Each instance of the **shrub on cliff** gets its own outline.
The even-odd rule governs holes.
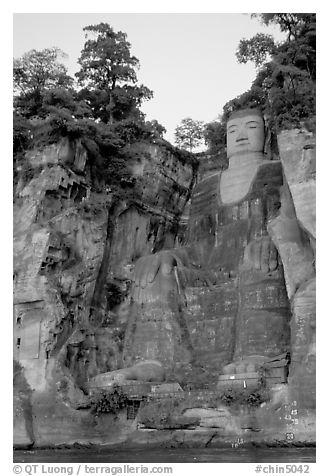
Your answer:
[[[315,130],[315,112],[316,108],[315,97],[316,62],[316,15],[312,13],[264,13],[251,15],[257,18],[265,25],[274,24],[278,25],[282,31],[286,33],[286,40],[276,44],[270,35],[258,34],[249,39],[243,38],[239,43],[236,55],[239,63],[253,62],[257,68],[257,75],[249,90],[227,102],[224,106],[221,123],[224,127],[232,111],[249,107],[256,107],[261,109],[267,117],[270,128],[276,132],[294,127],[300,127],[301,123],[311,130]],[[210,136],[210,147],[216,147],[214,139]]]
[[[197,147],[202,143],[204,138],[203,129],[204,129],[203,122],[201,121],[194,120],[190,118],[184,118],[181,122],[175,129],[175,141],[178,146],[184,150],[189,150],[190,152]]]
[[[105,123],[111,124],[115,121],[120,121],[132,117],[136,119],[141,116],[139,109],[142,102],[152,97],[152,92],[143,85],[137,85],[137,76],[136,71],[139,66],[139,61],[130,51],[131,46],[127,39],[127,35],[120,31],[116,33],[108,23],[99,23],[101,24],[87,26],[83,29],[87,39],[78,61],[81,69],[75,74],[82,89],[80,94],[82,98],[86,100],[92,109],[93,117]]]
[[[115,415],[121,410],[127,406],[127,396],[120,387],[116,386],[109,391],[105,391],[105,390],[98,392],[91,397],[90,402],[91,408],[91,412],[94,414],[111,413]]]
[[[253,391],[246,389],[232,389],[216,393],[204,391],[202,393],[198,392],[181,393],[181,395],[174,395],[158,400],[150,401],[141,408],[139,412],[139,422],[148,427],[153,428],[173,428],[176,424],[184,425],[184,412],[189,409],[198,408],[203,408],[214,409],[223,407],[223,405],[231,407],[233,411],[241,407],[257,407],[270,399],[270,394],[269,390],[261,386]],[[186,426],[199,423],[194,420],[185,420]]]
[[[18,172],[21,165],[24,161],[25,152],[29,147],[32,141],[31,130],[31,125],[28,120],[20,116],[14,112],[13,125],[13,173],[14,185],[16,185],[18,180],[19,174]]]
[[[43,103],[43,96],[45,91],[56,88],[70,89],[73,84],[73,79],[67,73],[67,68],[58,60],[66,56],[58,47],[44,49],[40,51],[32,50],[24,54],[22,57],[14,59],[13,73],[14,91],[14,107],[24,117],[29,118],[38,115]]]
[[[208,148],[208,153],[213,154],[224,153],[226,157],[225,149],[226,143],[226,127],[219,121],[214,121],[205,125],[203,133],[205,142]]]
[[[88,153],[88,160],[94,184],[130,184],[129,174],[124,162],[130,157],[127,145],[142,140],[153,141],[161,138],[165,129],[156,121],[146,122],[140,108],[142,102],[151,98],[153,93],[145,86],[137,84],[138,59],[130,54],[130,44],[125,33],[114,31],[110,25],[103,23],[84,27],[87,40],[79,58],[80,70],[76,74],[80,89],[74,89],[72,77],[68,76],[66,68],[59,60],[66,55],[59,48],[50,48],[40,51],[33,50],[14,60],[14,149],[15,159],[24,158],[24,152],[29,148],[41,148],[48,144],[55,143],[65,136],[72,140],[80,138]]]
[[[239,405],[237,406],[244,405],[250,407],[257,407],[262,403],[268,401],[270,397],[268,389],[262,387],[252,392],[245,390],[241,390],[233,389],[223,392],[220,396],[221,401],[226,405],[230,406]]]
[[[280,13],[274,14],[254,14],[263,24],[268,25],[272,23],[280,26],[281,31],[287,33],[287,40],[276,45],[270,35],[257,35],[248,40],[244,39],[240,41],[237,53],[238,62],[245,63],[249,61],[254,62],[259,69],[257,76],[249,91],[236,99],[240,107],[249,106],[252,95],[257,92],[259,103],[269,117],[272,124],[276,129],[289,128],[299,125],[300,121],[305,121],[315,114],[316,41],[316,14]],[[224,112],[230,112],[230,101],[224,108]],[[270,61],[266,61],[269,55],[271,57]]]

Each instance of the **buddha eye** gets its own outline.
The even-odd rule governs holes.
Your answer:
[[[249,122],[251,123],[247,124],[248,128],[251,129],[255,129],[259,127],[259,126],[260,125],[255,122]]]

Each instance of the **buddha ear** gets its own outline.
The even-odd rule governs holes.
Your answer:
[[[271,153],[270,149],[271,143],[271,131],[269,125],[269,116],[264,114],[264,151],[263,151],[265,155],[267,160],[271,160]]]

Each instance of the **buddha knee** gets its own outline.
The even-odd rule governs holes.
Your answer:
[[[169,251],[159,252],[159,253],[141,258],[137,261],[133,277],[133,285],[132,296],[135,302],[143,303],[165,298],[164,297],[170,292],[177,291],[177,282],[175,270],[177,263],[176,257]]]
[[[271,237],[265,236],[254,240],[248,244],[244,254],[244,266],[248,268],[253,268],[261,271],[267,273],[274,271],[278,266],[278,252],[270,238]]]

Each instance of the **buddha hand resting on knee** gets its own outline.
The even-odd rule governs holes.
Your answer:
[[[265,274],[269,273],[276,270],[278,266],[278,254],[277,250],[269,236],[264,236],[255,239],[247,245],[244,255],[244,267],[258,270]]]
[[[227,155],[229,162],[228,168],[203,178],[193,189],[186,234],[184,238],[185,247],[162,251],[139,259],[135,265],[131,294],[132,301],[137,304],[131,307],[128,336],[125,344],[126,354],[135,359],[146,358],[166,361],[168,366],[175,367],[176,363],[188,362],[192,351],[201,362],[230,374],[256,371],[265,360],[288,350],[290,334],[289,323],[290,316],[283,272],[278,253],[267,232],[268,223],[277,213],[280,207],[280,191],[283,181],[280,161],[267,160],[264,154],[264,120],[260,112],[255,110],[243,110],[232,113],[227,124]]]
[[[158,300],[166,300],[170,292],[184,294],[184,289],[188,284],[193,285],[201,283],[207,285],[211,285],[213,278],[211,272],[206,272],[198,268],[193,267],[190,262],[187,249],[182,248],[178,249],[166,250],[148,256],[142,257],[136,262],[133,278],[133,287],[132,296],[134,301],[140,303],[152,302]]]

